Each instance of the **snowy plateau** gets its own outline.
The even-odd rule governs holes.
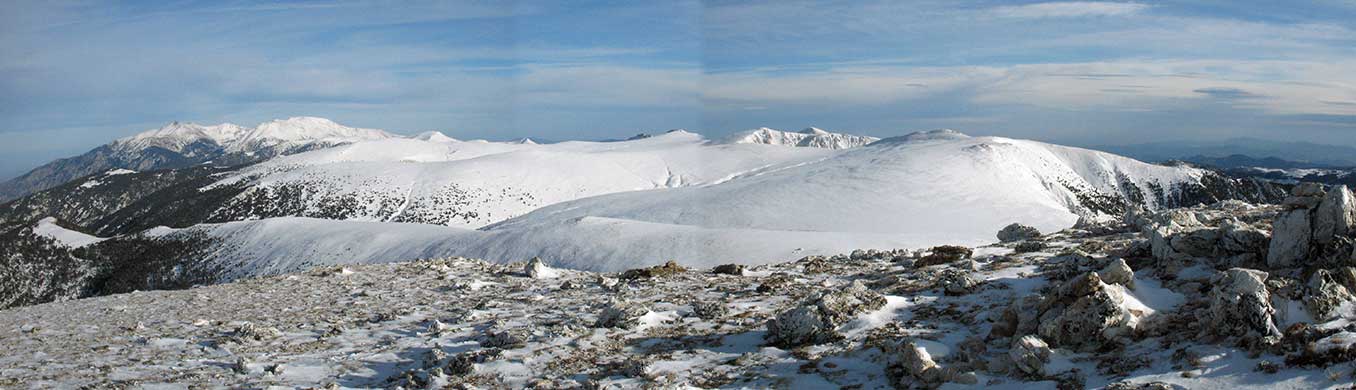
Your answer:
[[[1356,201],[1346,187],[1258,180],[1185,164],[1151,164],[1099,151],[938,129],[880,139],[809,128],[796,132],[760,128],[713,140],[682,129],[615,142],[462,141],[434,131],[410,137],[300,116],[251,127],[173,123],[46,166],[6,184],[0,219],[0,351],[0,388],[997,388],[1221,389],[1351,387],[1356,353]]]

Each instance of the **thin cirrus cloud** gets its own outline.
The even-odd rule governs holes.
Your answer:
[[[1112,2],[1089,2],[1077,1],[1075,2],[1053,2],[1008,6],[995,7],[989,11],[993,16],[1009,18],[1056,18],[1102,16],[1121,16],[1137,14],[1149,8],[1147,4]]]

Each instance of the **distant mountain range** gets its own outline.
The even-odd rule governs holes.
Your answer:
[[[1178,160],[1208,163],[1221,166],[1258,166],[1272,168],[1307,168],[1356,167],[1356,148],[1347,146],[1327,145],[1303,142],[1289,142],[1273,141],[1250,138],[1236,138],[1222,141],[1171,141],[1126,145],[1115,145],[1093,146],[1092,148],[1151,162]]]

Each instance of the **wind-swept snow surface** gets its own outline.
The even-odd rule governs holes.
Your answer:
[[[1098,210],[1102,202],[1132,193],[1143,197],[1150,208],[1158,204],[1172,188],[1197,182],[1202,172],[1191,168],[1156,166],[1104,153],[1034,142],[992,137],[969,137],[952,132],[915,135],[882,140],[864,147],[837,152],[826,159],[707,186],[614,194],[554,205],[484,229],[489,238],[480,243],[468,243],[475,257],[519,259],[537,255],[575,267],[589,269],[619,269],[673,259],[696,265],[763,261],[801,255],[838,253],[855,248],[921,247],[949,243],[975,245],[993,241],[994,232],[1015,221],[1049,231],[1070,227],[1082,214],[1093,217],[1112,210]]]

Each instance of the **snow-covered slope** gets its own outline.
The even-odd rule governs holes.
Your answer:
[[[247,273],[292,271],[316,264],[393,261],[457,254],[510,262],[540,256],[557,265],[590,270],[620,270],[672,260],[691,265],[764,262],[864,248],[922,248],[942,244],[984,245],[1004,226],[1017,221],[1049,232],[1071,226],[1081,216],[1097,219],[1118,216],[1129,205],[1157,208],[1213,200],[1202,179],[1212,173],[1194,168],[1152,165],[1105,153],[1036,142],[993,137],[969,137],[954,131],[934,131],[881,140],[865,147],[840,150],[707,143],[695,134],[678,132],[636,141],[609,143],[573,142],[545,145],[464,142],[440,143],[403,139],[361,143],[279,158],[250,168],[213,184],[251,186],[227,205],[217,220],[244,221],[193,227],[223,246],[209,251]],[[272,217],[278,213],[329,219]],[[339,210],[339,218],[310,214]],[[439,223],[460,228],[393,222]],[[478,230],[463,229],[495,222]]]
[[[1195,168],[1158,166],[1100,152],[1034,142],[993,137],[969,137],[953,132],[933,132],[882,140],[869,146],[841,151],[824,160],[707,186],[614,194],[548,206],[519,218],[487,227],[483,243],[468,243],[472,255],[498,259],[517,259],[538,255],[575,267],[590,269],[619,269],[671,259],[700,265],[744,261],[754,262],[810,254],[829,254],[862,247],[920,247],[949,243],[974,245],[992,242],[995,232],[1009,223],[1020,222],[1048,231],[1070,227],[1082,214],[1093,218],[1119,215],[1129,199],[1140,199],[1150,209],[1175,200],[1184,187],[1197,186],[1204,172]]]
[[[40,220],[33,228],[33,233],[37,235],[53,239],[58,243],[73,248],[77,248],[103,241],[104,239],[81,232],[68,229],[59,225],[55,217],[47,217]]]
[[[221,181],[216,186],[241,185],[249,187],[219,209],[214,220],[229,221],[284,216],[422,223],[474,228],[520,215],[542,206],[597,195],[628,191],[707,185],[750,174],[779,169],[825,158],[833,152],[821,149],[711,144],[695,133],[677,131],[645,139],[623,142],[569,142],[550,144],[482,142],[444,142],[413,139],[393,139],[357,143],[306,153],[281,157],[253,166]]]
[[[866,145],[879,140],[875,137],[835,133],[812,127],[807,128],[799,132],[787,132],[764,127],[736,133],[726,138],[723,142],[733,144],[759,144],[836,149],[844,149]]]

